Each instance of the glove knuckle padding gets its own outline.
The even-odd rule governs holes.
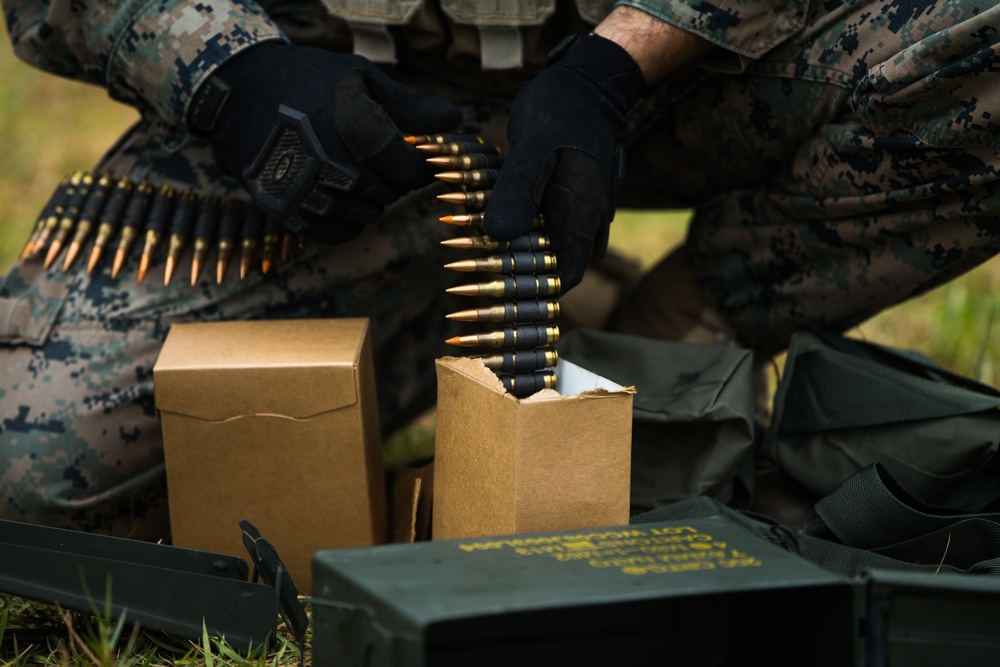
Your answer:
[[[279,210],[298,207],[298,211],[283,218],[285,222],[299,221],[314,236],[340,240],[358,233],[352,228],[375,221],[387,206],[405,192],[433,181],[433,171],[416,150],[406,144],[397,125],[398,119],[408,119],[415,123],[428,120],[427,127],[414,126],[416,132],[433,132],[453,127],[461,122],[461,112],[451,103],[421,103],[418,94],[390,78],[363,57],[286,44],[266,43],[239,53],[217,71],[220,79],[228,84],[232,91],[215,128],[209,135],[220,169],[241,179],[252,194],[254,184],[247,181],[246,170],[275,146],[268,145],[280,121],[279,107],[284,106],[305,116],[320,150],[312,150],[324,164],[311,190],[301,188]],[[321,177],[338,171],[349,176],[338,181]],[[343,229],[320,232],[319,228],[333,225]]]

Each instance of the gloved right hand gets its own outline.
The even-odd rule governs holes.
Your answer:
[[[564,293],[581,281],[589,261],[603,258],[625,166],[618,139],[630,111],[643,100],[647,86],[639,65],[625,48],[606,38],[593,34],[569,37],[549,54],[550,64],[522,89],[513,105],[508,124],[509,148],[484,212],[484,231],[491,237],[507,241],[529,232],[538,213],[544,217],[544,229],[557,260],[557,270]]]
[[[242,51],[223,64],[197,90],[188,113],[188,124],[193,133],[207,136],[220,170],[238,179],[260,206],[292,231],[329,244],[348,240],[380,216],[386,207],[407,192],[433,182],[434,171],[419,152],[404,141],[402,132],[418,134],[452,131],[463,121],[460,109],[448,101],[418,94],[385,74],[364,57],[278,42],[265,42]]]

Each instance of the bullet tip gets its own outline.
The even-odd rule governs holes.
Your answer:
[[[99,246],[95,246],[91,251],[86,270],[86,273],[88,276],[92,274],[100,257],[103,249]]]
[[[63,273],[67,272],[75,261],[81,248],[81,244],[75,240],[69,247],[63,263],[62,269]]]
[[[475,296],[479,294],[479,290],[478,285],[473,284],[471,285],[466,285],[454,286],[446,289],[446,292],[450,294],[454,294],[462,296]]]
[[[435,178],[448,183],[461,183],[463,179],[462,173],[457,171],[447,171],[435,174]]]
[[[139,283],[142,283],[144,280],[148,271],[150,262],[150,257],[147,253],[143,253],[140,260],[140,265],[138,270],[137,279]]]
[[[57,239],[52,242],[44,262],[43,267],[47,271],[60,253],[62,245],[60,241]]]
[[[446,314],[446,319],[460,321],[478,321],[477,310],[464,310]]]
[[[458,346],[462,345],[461,336],[455,336],[444,341],[449,345],[454,345]]]
[[[174,271],[175,265],[175,261],[174,256],[170,255],[166,259],[164,275],[164,286],[168,286],[172,279],[172,275]]]
[[[437,199],[446,202],[451,203],[462,204],[466,202],[467,198],[466,193],[455,192],[451,193],[444,193],[437,195]]]
[[[196,286],[200,272],[201,268],[201,261],[197,258],[193,258],[191,268],[191,281],[190,283],[192,287]]]
[[[476,260],[458,260],[460,261],[451,262],[444,265],[445,269],[464,272],[473,272],[477,270]]]
[[[116,254],[112,269],[112,278],[116,279],[118,276],[122,267],[123,261],[123,257]]]

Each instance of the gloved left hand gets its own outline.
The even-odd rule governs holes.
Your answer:
[[[603,258],[623,169],[623,159],[617,139],[630,111],[641,101],[647,87],[639,66],[626,50],[611,40],[595,35],[569,37],[550,54],[550,65],[523,88],[515,101],[508,125],[508,151],[484,213],[484,232],[499,240],[509,240],[530,232],[535,215],[540,212],[544,219],[544,233],[550,237],[564,292],[579,283],[590,260]]]

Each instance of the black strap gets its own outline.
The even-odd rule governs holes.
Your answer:
[[[231,88],[217,76],[210,76],[202,82],[195,93],[189,106],[187,117],[188,128],[195,134],[205,135],[213,130],[223,106],[228,99]]]

